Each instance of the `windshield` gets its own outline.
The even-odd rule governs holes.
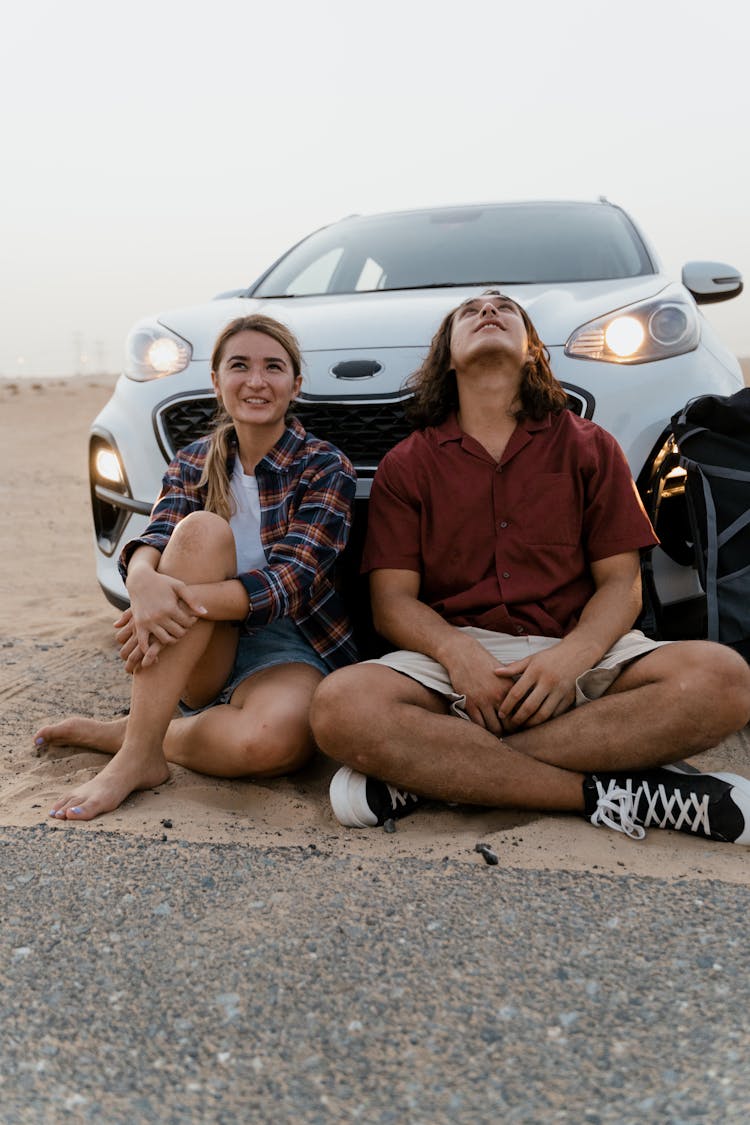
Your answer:
[[[622,210],[607,204],[568,203],[480,206],[402,213],[347,219],[315,233],[292,250],[263,277],[251,295],[261,297],[287,297],[380,290],[484,284],[529,284],[608,280],[654,273],[654,267],[638,234]]]

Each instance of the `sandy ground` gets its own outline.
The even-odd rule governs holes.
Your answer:
[[[104,718],[126,711],[129,684],[117,658],[111,625],[115,614],[96,583],[87,479],[87,433],[89,424],[109,396],[114,380],[81,377],[67,380],[0,384],[3,440],[1,490],[4,519],[0,579],[0,826],[31,826],[46,820],[53,799],[96,772],[106,759],[101,755],[64,748],[36,755],[31,737],[40,724],[73,712]],[[709,843],[672,832],[652,831],[640,845],[611,832],[596,830],[576,817],[434,807],[399,823],[397,833],[343,830],[334,820],[325,797],[333,766],[321,758],[299,776],[261,784],[215,780],[173,767],[171,780],[157,790],[135,795],[114,813],[88,824],[65,824],[64,831],[96,833],[106,831],[175,840],[245,843],[258,846],[313,845],[364,859],[407,857],[477,862],[474,846],[480,839],[493,845],[503,864],[518,868],[579,870],[679,878],[717,879],[746,884],[750,881],[747,849]],[[719,767],[750,775],[750,727],[694,762],[703,768]]]

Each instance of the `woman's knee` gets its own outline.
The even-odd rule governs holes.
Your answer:
[[[277,777],[296,772],[308,763],[314,750],[314,744],[308,724],[301,720],[299,723],[273,724],[262,724],[246,732],[240,739],[236,751],[236,758],[241,764],[241,772],[243,776],[261,778]]]
[[[207,581],[229,577],[236,573],[236,551],[233,533],[227,521],[215,513],[200,510],[188,514],[176,526],[163,553],[160,570],[170,574],[186,566],[190,571],[205,572]],[[190,580],[198,582],[202,579],[193,577],[191,572]]]

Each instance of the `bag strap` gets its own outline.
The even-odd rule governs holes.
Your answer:
[[[740,531],[745,527],[750,525],[750,508],[746,512],[741,515],[720,534],[717,539],[717,548],[720,549]]]
[[[681,454],[680,459],[681,466],[687,469],[698,469],[707,476],[741,482],[750,483],[750,471],[729,468],[696,462]]]
[[[679,447],[681,442],[685,441],[701,433],[708,432],[706,426],[690,425],[687,415],[683,412],[677,419],[672,418],[672,432]],[[689,427],[682,432],[678,432],[678,427],[683,427],[685,426]]]
[[[707,635],[709,640],[719,641],[719,621],[717,579],[718,575],[718,553],[716,512],[708,480],[701,466],[696,465],[695,469],[700,478],[703,489],[705,507],[707,535],[706,540],[706,572],[705,589],[707,609]]]

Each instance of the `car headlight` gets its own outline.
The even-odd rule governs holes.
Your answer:
[[[669,289],[663,292],[658,298],[632,305],[585,324],[575,330],[565,345],[565,354],[574,357],[623,364],[643,363],[683,354],[697,348],[700,337],[700,324],[695,306],[680,292]]]
[[[172,375],[187,367],[192,357],[192,349],[190,343],[155,321],[145,321],[137,324],[131,332],[127,340],[125,374],[130,378],[137,381],[146,381]]]

